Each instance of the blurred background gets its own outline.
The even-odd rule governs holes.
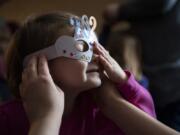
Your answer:
[[[102,13],[106,6],[111,3],[113,2],[117,2],[117,0],[93,0],[89,1],[85,0],[74,0],[76,1],[70,0],[0,0],[0,16],[8,20],[15,20],[19,22],[21,22],[29,15],[36,13],[41,13],[49,11],[58,10],[66,11],[71,12],[75,14],[80,15],[87,14],[88,16],[91,15],[95,16],[98,22],[97,32],[98,30],[99,32],[101,21],[102,23]]]

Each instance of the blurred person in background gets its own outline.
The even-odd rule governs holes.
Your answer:
[[[158,119],[176,130],[180,131],[180,82],[179,84],[180,78],[180,37],[180,1],[176,0],[123,0],[117,4],[113,4],[107,7],[104,13],[104,26],[100,35],[99,39],[102,44],[106,45],[110,32],[111,27],[120,21],[125,20],[131,22],[132,26],[132,29],[137,37],[139,38],[142,45],[143,70],[145,74],[148,78],[150,82],[150,90],[155,102]]]
[[[144,87],[148,89],[149,82],[148,81],[147,77],[143,75],[142,69],[142,65],[141,60],[142,60],[141,55],[141,50],[140,41],[139,43],[138,38],[135,37],[131,31],[131,28],[130,23],[126,22],[120,22],[112,27],[111,30],[107,43],[106,47],[109,52],[114,59],[121,65],[124,70],[127,70],[132,72],[135,77],[136,80]]]

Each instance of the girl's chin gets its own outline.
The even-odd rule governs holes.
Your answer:
[[[94,85],[94,88],[101,86],[102,82],[100,78],[93,78],[95,79],[91,80],[92,84],[93,87]]]

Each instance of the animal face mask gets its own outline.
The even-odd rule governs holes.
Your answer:
[[[93,46],[94,42],[98,42],[97,38],[94,31],[96,27],[96,20],[92,15],[89,19],[86,15],[83,15],[81,19],[74,18],[70,18],[70,25],[74,27],[75,29],[74,33],[74,37],[64,35],[59,37],[53,45],[49,46],[49,47],[36,52],[25,57],[24,61],[24,65],[26,65],[27,62],[30,57],[40,55],[38,54],[42,54],[46,56],[48,60],[51,60],[62,56],[74,59],[81,60],[89,62],[91,61],[93,53]]]

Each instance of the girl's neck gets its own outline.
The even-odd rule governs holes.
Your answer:
[[[62,116],[66,117],[69,116],[69,115],[72,111],[74,107],[76,100],[76,99],[79,94],[80,93],[69,91],[71,92],[66,92],[65,90],[64,94],[65,92],[65,102],[64,115]]]
[[[65,99],[64,98],[65,102],[64,100],[64,106],[63,119],[69,116],[73,109],[75,104],[76,99],[80,92],[77,91],[73,89],[66,86],[62,85],[62,83],[58,82],[55,83],[63,90]]]

